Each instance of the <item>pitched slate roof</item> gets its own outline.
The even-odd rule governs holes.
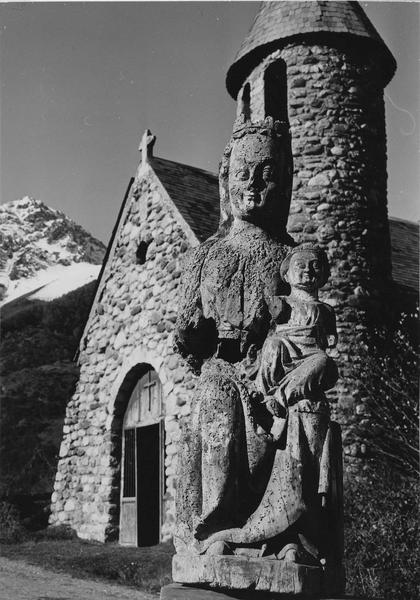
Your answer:
[[[164,159],[153,157],[150,162],[152,167],[174,203],[201,243],[216,231],[219,219],[219,202],[218,179],[217,175],[197,168]],[[394,218],[389,218],[392,253],[393,278],[396,283],[417,292],[419,284],[419,227],[417,223]]]
[[[389,221],[390,225],[390,230],[392,254],[392,268],[394,281],[399,284],[418,292],[419,288],[419,224],[414,222],[407,221],[391,217]]]
[[[262,2],[252,26],[227,74],[226,83],[228,91],[235,99],[244,80],[250,72],[262,58],[293,37],[317,33],[346,35],[369,40],[382,48],[389,69],[388,77],[391,78],[395,69],[395,60],[361,7],[358,2],[338,1],[321,1],[315,0],[301,1],[277,0]]]
[[[204,170],[153,156],[149,161],[151,166],[184,219],[190,226],[201,243],[217,230],[219,219],[219,189],[217,176]]]

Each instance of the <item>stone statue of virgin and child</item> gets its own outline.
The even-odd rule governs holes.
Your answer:
[[[227,564],[246,559],[247,564],[268,562],[289,568],[293,565],[322,569],[340,566],[342,555],[342,490],[340,427],[331,421],[325,391],[333,387],[338,377],[336,365],[325,351],[337,343],[334,310],[318,299],[318,291],[329,278],[329,264],[324,250],[312,244],[296,245],[286,231],[293,177],[290,135],[286,124],[268,118],[259,123],[241,122],[235,129],[220,166],[221,216],[218,232],[192,251],[185,267],[175,338],[178,350],[199,375],[189,421],[184,424],[180,441],[177,485],[174,580],[216,585],[203,566],[216,559]],[[270,591],[288,591],[267,586]]]

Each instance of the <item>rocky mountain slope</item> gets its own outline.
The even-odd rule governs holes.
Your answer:
[[[78,369],[73,360],[89,311],[105,250],[104,245],[63,214],[32,198],[26,198],[0,206],[0,290],[4,293],[1,304],[0,373],[1,378],[0,445],[0,498],[6,498],[20,508],[34,526],[45,524],[48,504],[53,485],[66,405],[72,394],[78,377]]]
[[[96,278],[105,253],[104,245],[67,217],[63,213],[48,207],[40,201],[27,197],[0,206],[0,285],[3,285],[3,304],[24,294],[33,293],[37,290],[40,298],[40,290],[56,281],[54,291],[47,292],[47,299],[58,296]]]

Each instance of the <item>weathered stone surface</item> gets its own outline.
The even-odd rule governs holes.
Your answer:
[[[281,160],[281,149],[274,146],[276,131],[270,119],[262,125],[247,123],[233,139],[228,165],[227,194],[221,211],[226,217],[213,241],[197,248],[185,273],[175,338],[179,351],[202,372],[195,391],[191,419],[184,424],[180,439],[176,515],[174,574],[175,581],[236,589],[249,589],[296,594],[321,591],[322,563],[341,572],[342,544],[341,499],[341,445],[338,425],[330,423],[328,406],[324,394],[337,381],[337,369],[324,350],[337,344],[334,309],[318,300],[318,289],[328,281],[329,267],[326,252],[312,245],[287,250],[273,231],[273,216],[277,215],[276,232],[281,231],[287,216],[281,190],[290,188],[286,172],[275,171],[276,163],[287,164],[287,157]],[[282,295],[282,282],[291,285],[291,296]],[[263,200],[266,188],[273,194]],[[272,321],[269,331],[265,319]]]
[[[270,268],[272,263],[281,261],[291,241],[285,231],[290,199],[291,185],[290,140],[287,131],[274,129],[272,124],[262,122],[259,126],[239,128],[225,154],[221,188],[227,190],[221,200],[221,213],[224,219],[219,228],[220,238],[209,244],[205,243],[192,253],[185,270],[176,330],[176,342],[182,355],[197,364],[215,354],[218,338],[223,346],[218,353],[227,353],[230,339],[238,354],[232,362],[244,357],[252,344],[261,345],[269,324],[270,296],[285,287],[280,280],[278,272]],[[260,308],[261,301],[265,304],[266,310]],[[201,290],[196,289],[201,278]],[[241,331],[244,338],[240,341]]]
[[[321,186],[325,187],[330,185],[330,180],[327,174],[323,173],[319,173],[310,179],[308,183],[308,186],[313,187],[317,186]]]
[[[323,572],[321,568],[302,565],[276,560],[254,558],[239,556],[215,556],[209,555],[192,557],[184,555],[175,555],[173,559],[172,573],[173,581],[193,584],[208,583],[213,588],[225,588],[231,590],[243,590],[252,589],[256,592],[266,592],[296,595],[311,595],[322,594]]]

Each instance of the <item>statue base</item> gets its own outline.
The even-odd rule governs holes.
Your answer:
[[[343,593],[344,587],[344,581],[343,570],[328,571],[316,566],[309,566],[273,559],[242,556],[220,555],[189,555],[177,554],[173,557],[172,568],[173,582],[216,589],[219,593],[225,590],[232,599],[232,591],[253,591],[253,598],[264,598],[265,594],[286,596],[321,597],[327,595]],[[235,596],[239,598],[247,598],[250,596]],[[192,600],[194,596],[184,596]],[[255,592],[262,592],[257,596]]]

